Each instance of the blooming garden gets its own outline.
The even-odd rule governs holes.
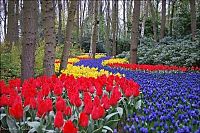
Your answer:
[[[1,95],[0,99],[1,113],[1,130],[13,132],[61,132],[65,133],[86,132],[128,132],[139,133],[158,132],[162,133],[167,132],[188,133],[193,132],[197,133],[200,132],[200,75],[198,66],[189,68],[184,67],[157,65],[129,65],[126,59],[115,59],[101,54],[96,56],[96,59],[90,59],[89,56],[85,55],[69,59],[67,70],[62,70],[62,74],[58,76],[53,75],[52,77],[40,76],[36,78],[32,78],[24,81],[22,85],[20,79],[12,79],[6,84],[2,79],[0,85]],[[55,60],[55,70],[57,72],[61,61]]]

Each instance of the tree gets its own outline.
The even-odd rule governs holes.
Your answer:
[[[151,14],[153,26],[153,37],[155,42],[159,41],[158,40],[157,31],[157,22],[156,17],[157,19],[156,14],[156,12],[154,8],[154,6],[151,1],[149,2],[150,6]]]
[[[63,50],[61,59],[61,63],[60,67],[59,72],[61,72],[61,70],[66,69],[68,60],[69,53],[69,49],[70,49],[72,43],[71,42],[72,31],[74,23],[74,19],[76,11],[77,0],[76,2],[76,0],[73,0],[70,2],[70,6],[68,10],[68,16],[66,28],[66,33],[65,42]]]
[[[145,1],[143,1],[143,10],[144,8],[143,19],[141,29],[141,37],[144,37],[145,26],[146,18],[148,14],[148,6],[149,0]]]
[[[58,44],[60,44],[62,39],[62,5],[61,0],[58,0],[58,5],[59,15],[59,19],[58,24],[59,22],[58,27]]]
[[[165,34],[165,30],[166,16],[166,0],[162,0],[162,14],[161,27],[160,34],[160,38],[161,40],[164,36]]]
[[[98,22],[97,21],[98,17],[97,19],[98,11],[98,1],[93,1],[94,6],[92,7],[94,7],[93,12],[93,19],[92,30],[92,34],[90,46],[90,57],[95,58],[96,48],[97,34],[97,24]]]
[[[83,33],[83,28],[85,15],[86,5],[86,1],[84,1],[83,9],[82,11],[81,5],[81,1],[80,4],[80,15],[81,13],[80,18],[80,30],[79,43],[82,43]]]
[[[80,13],[79,6],[81,2],[79,1],[77,2],[76,13],[76,42],[79,43],[78,40],[79,42],[80,31],[79,33],[80,27],[79,22],[80,24],[79,19],[80,14],[79,11]]]
[[[45,4],[41,7],[45,8],[43,10],[43,26],[44,30],[45,46],[45,52],[44,56],[43,69],[44,75],[50,76],[54,74],[55,53],[56,42],[55,31],[54,14],[54,10],[53,1],[49,0],[43,0],[42,4]]]
[[[131,40],[130,51],[130,63],[134,63],[133,64],[137,63],[137,46],[139,39],[139,25],[140,9],[140,1],[135,0],[134,3],[133,15],[132,24]]]
[[[109,40],[110,38],[110,21],[111,23],[110,16],[110,2],[111,1],[107,0],[106,13],[106,20],[105,18],[106,22],[105,24],[104,22],[105,31],[105,35],[104,33],[105,37],[105,47],[107,55],[110,56],[111,54],[111,48]]]
[[[15,3],[15,7],[14,20],[14,27],[13,31],[14,35],[14,40],[13,40],[16,44],[18,42],[19,38],[19,27],[18,23],[19,17],[19,0],[16,0]]]
[[[8,3],[8,19],[7,28],[6,41],[8,45],[8,52],[10,51],[12,47],[12,43],[14,42],[14,34],[12,33],[16,32],[14,30],[15,28],[14,21],[15,23],[14,16],[15,13],[14,12],[15,2],[13,0],[9,0]]]
[[[5,0],[3,0],[4,10],[4,36],[6,36],[6,32],[7,20],[7,4]]]
[[[194,42],[196,35],[196,13],[195,0],[190,0],[190,7],[191,21],[191,27],[192,35],[192,39]]]
[[[112,56],[116,56],[116,35],[117,21],[117,2],[119,1],[112,1]]]
[[[23,19],[24,25],[22,35],[23,33],[22,46],[21,64],[21,78],[23,82],[24,80],[34,76],[34,70],[35,58],[36,40],[36,22],[37,24],[35,17],[36,19],[36,9],[37,1],[26,1],[26,0],[24,1],[23,14]]]
[[[126,0],[123,0],[123,27],[124,25],[123,29],[124,33],[123,32],[125,38],[126,36],[126,32],[127,34],[126,29]]]
[[[172,1],[172,9],[171,14],[170,25],[170,29],[169,27],[170,31],[170,36],[174,35],[173,34],[172,32],[173,24],[173,20],[174,14],[175,2],[177,1]]]

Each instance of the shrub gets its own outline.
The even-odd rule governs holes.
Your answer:
[[[163,64],[167,65],[186,66],[200,66],[199,62],[200,62],[200,54],[199,44],[200,44],[199,40],[199,36],[197,36],[197,40],[193,42],[191,40],[191,36],[189,35],[190,36],[186,36],[183,38],[179,38],[175,39],[171,37],[166,37],[161,40],[157,43],[154,43],[152,39],[148,38],[144,38],[140,40],[140,44],[138,45],[138,49],[137,53],[138,57],[138,63],[141,64]],[[131,57],[130,56],[129,52],[123,52],[116,57],[120,58],[125,58],[129,59]]]

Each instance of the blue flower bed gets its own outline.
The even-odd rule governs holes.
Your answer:
[[[114,73],[118,73],[125,74],[127,79],[133,79],[140,84],[143,95],[142,102],[142,107],[134,113],[128,116],[126,122],[120,123],[123,128],[123,132],[131,132],[135,133],[142,132],[140,133],[155,132],[163,133],[166,132],[189,133],[191,132],[200,133],[200,73],[167,73],[154,73],[138,71],[130,71],[125,69],[105,67],[101,65],[102,61],[110,57],[105,57],[97,60],[95,59],[86,60],[82,60],[74,65],[82,65],[92,67],[96,67],[100,69],[104,69]]]

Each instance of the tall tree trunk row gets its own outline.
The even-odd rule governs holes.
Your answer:
[[[26,79],[30,78],[34,76],[34,69],[35,59],[36,41],[36,11],[37,1],[24,1],[24,5],[23,10],[24,10],[23,15],[23,23],[24,21],[22,44],[22,48],[21,65],[21,78],[23,82]]]
[[[160,35],[160,39],[162,39],[165,35],[165,30],[166,16],[166,0],[162,0],[162,13],[161,26]]]
[[[190,6],[191,20],[191,25],[192,37],[193,42],[194,41],[196,37],[196,13],[195,0],[190,0]]]
[[[96,48],[97,34],[97,23],[98,15],[97,17],[98,13],[98,1],[93,1],[94,6],[92,7],[94,7],[93,12],[93,20],[92,29],[92,33],[90,47],[90,56],[93,58],[95,58]]]
[[[116,37],[117,23],[117,1],[113,1],[112,4],[112,56],[116,56],[116,39],[117,35]]]
[[[41,4],[45,4],[41,7],[44,7],[43,14],[44,17],[43,22],[44,33],[45,43],[45,50],[43,66],[44,75],[50,76],[54,74],[54,70],[55,56],[56,38],[55,33],[55,25],[54,21],[55,19],[53,1],[49,0],[43,0],[43,3]]]
[[[68,11],[68,17],[66,27],[66,31],[65,42],[62,54],[60,67],[59,71],[61,72],[61,70],[66,69],[68,61],[69,51],[72,44],[71,41],[72,33],[74,22],[74,21],[76,10],[77,1],[73,0],[70,3],[70,5]]]
[[[139,25],[140,9],[140,1],[136,1],[138,0],[134,1],[133,17],[132,22],[132,26],[131,39],[130,54],[130,63],[132,64],[136,64],[137,62],[137,47],[139,40]]]

